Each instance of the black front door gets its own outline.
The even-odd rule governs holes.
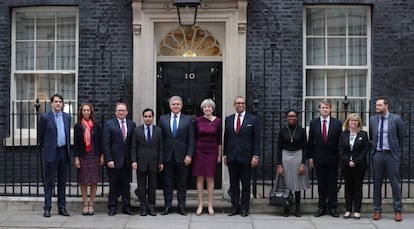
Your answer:
[[[162,114],[170,113],[168,100],[171,96],[178,95],[183,99],[183,107],[182,112],[188,115],[197,116],[202,115],[202,111],[200,107],[201,102],[206,98],[210,98],[214,100],[216,104],[215,115],[222,118],[222,62],[157,62],[157,121]],[[215,180],[215,188],[221,188],[222,180],[221,165],[218,165]],[[195,178],[192,177],[190,168],[188,187],[194,189],[195,187]]]

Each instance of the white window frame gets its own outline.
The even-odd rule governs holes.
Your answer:
[[[306,71],[310,69],[331,70],[346,70],[361,69],[367,71],[366,84],[366,92],[364,97],[347,96],[348,100],[356,99],[365,100],[365,107],[364,112],[369,110],[369,103],[371,96],[371,69],[372,71],[371,57],[371,7],[366,5],[309,5],[303,7],[303,93],[302,110],[306,110],[306,100],[321,100],[325,99],[338,100],[344,100],[345,95],[339,96],[327,96],[328,87],[326,73],[324,77],[324,96],[307,96],[307,86]],[[363,8],[367,9],[367,51],[367,62],[366,66],[352,66],[348,64],[348,47],[346,50],[346,65],[328,65],[328,61],[325,61],[325,65],[307,65],[307,49],[306,18],[306,10],[311,8],[326,9],[338,9],[342,8],[351,9],[359,9]],[[348,85],[347,74],[345,77],[345,93],[347,94]],[[325,59],[328,59],[328,53],[327,44],[325,40]],[[306,119],[302,119],[302,126],[308,126],[309,124]],[[364,119],[369,120],[369,114],[366,112]],[[348,43],[348,32],[345,36],[339,36],[347,39],[347,45]],[[318,106],[311,109],[314,110],[318,110]],[[325,29],[327,29],[326,20],[325,21]],[[325,31],[324,37],[328,36]],[[333,108],[331,112],[336,112]],[[347,29],[348,31],[348,24],[346,24]],[[363,123],[366,125],[369,123]]]
[[[74,84],[75,90],[75,97],[73,99],[64,98],[64,101],[66,108],[64,106],[64,111],[67,111],[69,101],[74,105],[72,113],[76,113],[77,109],[78,91],[78,68],[79,46],[79,11],[78,7],[64,6],[36,6],[34,7],[28,7],[16,8],[12,10],[12,21],[11,44],[11,63],[10,107],[10,113],[16,112],[14,103],[17,97],[16,92],[16,74],[59,74],[61,75],[74,74],[75,80]],[[75,51],[75,68],[72,70],[16,70],[16,13],[21,12],[45,12],[43,11],[58,12],[76,12]],[[37,122],[34,123],[35,127],[31,128],[19,129],[15,128],[17,124],[16,118],[10,117],[11,122],[14,121],[10,126],[10,137],[6,138],[5,143],[8,146],[22,146],[37,145]],[[39,98],[41,106],[44,106],[46,100],[46,104],[50,104],[50,98]],[[56,83],[55,86],[55,93],[61,93],[57,91]],[[73,136],[73,128],[71,128],[71,136]],[[33,107],[33,114],[35,114],[35,110]],[[72,138],[70,142],[74,142]],[[57,57],[55,54],[55,61]]]

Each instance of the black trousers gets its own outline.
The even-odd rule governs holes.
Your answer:
[[[138,185],[138,197],[140,202],[140,206],[142,210],[149,209],[154,209],[155,207],[156,192],[157,176],[157,171],[139,171],[138,169],[137,173]]]
[[[342,170],[342,173],[344,177],[345,183],[345,205],[346,211],[352,212],[353,209],[356,212],[360,212],[361,208],[362,200],[362,191],[363,179],[365,174],[365,170],[357,168],[348,168]]]
[[[328,208],[329,209],[337,209],[337,189],[338,167],[338,161],[334,161],[330,163],[325,163],[316,165],[316,171],[318,183],[318,187],[319,201],[318,207],[324,209]]]
[[[234,210],[249,211],[250,191],[251,167],[250,163],[228,162],[227,165],[229,170],[230,182],[231,203]],[[242,189],[240,192],[240,181],[242,185]]]
[[[131,169],[127,168],[125,166],[121,168],[108,168],[108,172],[110,187],[109,191],[108,204],[108,209],[114,210],[116,211],[118,207],[117,204],[117,200],[118,196],[122,196],[122,208],[125,209],[129,209],[130,207],[130,183]]]
[[[188,166],[185,166],[184,162],[178,163],[173,159],[164,165],[164,193],[165,207],[172,208],[173,190],[175,185],[177,189],[177,195],[178,207],[185,208],[186,204],[187,177],[188,175]]]

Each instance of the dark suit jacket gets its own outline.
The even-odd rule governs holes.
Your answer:
[[[404,125],[402,120],[400,116],[389,112],[388,123],[388,141],[393,158],[397,161],[400,161],[401,153],[401,147],[403,146],[404,134]],[[370,118],[369,133],[372,145],[371,146],[371,153],[373,154],[375,153],[378,139],[378,127],[380,116],[376,115]]]
[[[39,128],[38,126],[39,134],[38,139],[40,146],[43,150],[44,156],[44,161],[49,162],[53,162],[56,156],[57,142],[57,128],[53,111],[48,112],[43,114],[42,115],[39,121]],[[71,122],[69,114],[62,112],[63,122],[64,120],[64,126],[66,138],[67,155],[70,159],[70,130],[69,132]]]
[[[86,153],[86,146],[84,140],[84,128],[81,123],[76,123],[74,127],[74,157],[81,157],[85,155]],[[94,148],[94,152],[97,156],[102,154],[102,139],[101,126],[94,122],[93,127],[91,134],[92,139],[91,139]]]
[[[126,123],[127,125],[127,137],[125,142],[123,141],[122,136],[121,129],[117,118],[113,118],[105,122],[103,130],[103,148],[105,160],[106,163],[113,160],[115,164],[115,168],[122,168],[125,164],[127,168],[131,168],[130,150],[130,146],[133,133],[136,126],[134,122],[127,119]]]
[[[173,151],[174,153],[176,162],[180,163],[184,163],[184,159],[186,155],[193,157],[194,152],[195,142],[195,134],[193,121],[191,116],[188,116],[181,113],[176,137],[174,138],[172,135],[170,124],[171,113],[160,116],[159,120],[158,125],[162,130],[163,134],[164,150],[164,161],[168,163],[172,160]]]
[[[138,162],[138,171],[146,171],[148,170],[153,172],[158,171],[158,165],[163,163],[164,159],[163,142],[162,133],[162,129],[159,127],[154,125],[150,144],[147,142],[145,134],[145,125],[141,125],[136,127],[133,133],[131,145],[131,158],[132,162]]]
[[[224,142],[223,144],[224,150],[224,154],[228,162],[232,162],[236,160],[241,163],[250,163],[253,156],[259,156],[260,152],[260,140],[259,125],[257,117],[253,115],[246,112],[245,116],[242,123],[239,134],[235,134],[234,125],[235,114],[226,117],[225,122]]]
[[[356,136],[353,148],[351,150],[349,142],[350,132],[345,130],[341,135],[338,149],[340,154],[340,165],[341,169],[350,169],[349,164],[351,156],[355,164],[355,168],[361,170],[365,170],[367,167],[367,155],[369,148],[369,142],[368,135],[366,131],[360,131]]]
[[[340,120],[330,117],[329,127],[328,131],[327,142],[325,143],[322,136],[321,121],[320,117],[313,119],[310,123],[309,135],[308,144],[308,158],[313,159],[315,164],[322,163],[337,163],[339,159],[339,154],[338,147],[340,136],[342,132],[342,124]]]

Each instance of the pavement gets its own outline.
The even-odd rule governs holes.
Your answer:
[[[399,229],[412,229],[414,224],[414,213],[403,214],[403,222],[395,222],[393,213],[384,213],[381,220],[373,221],[371,213],[362,213],[361,220],[337,218],[326,215],[318,218],[313,216],[313,214],[305,214],[300,218],[293,216],[285,217],[277,215],[280,213],[252,213],[245,217],[238,215],[229,217],[225,211],[217,212],[214,216],[210,216],[205,212],[201,216],[197,216],[192,211],[186,216],[181,216],[174,212],[165,216],[161,216],[158,212],[158,216],[140,216],[136,209],[134,216],[125,215],[119,213],[113,217],[108,216],[106,211],[97,212],[92,216],[82,216],[80,210],[77,212],[72,211],[70,217],[59,216],[56,209],[52,209],[52,215],[49,219],[42,216],[43,212],[42,210],[4,208],[0,210],[0,229],[27,228],[33,229],[44,228],[49,228],[54,229],[63,228],[68,229],[87,228],[91,229],[95,228],[126,229],[142,229],[146,228],[151,229],[163,228],[180,229],[220,229],[224,228],[251,229],[283,228],[296,229],[329,229],[333,228],[338,229],[346,229],[350,228],[355,229],[388,229],[396,227]]]

